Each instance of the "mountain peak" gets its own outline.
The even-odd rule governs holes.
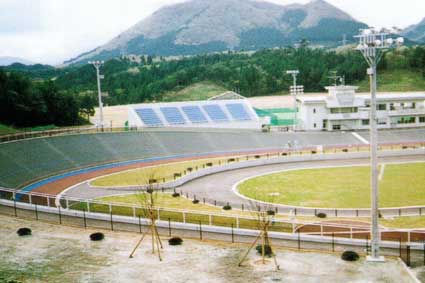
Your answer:
[[[104,45],[69,62],[72,63],[90,58],[105,59],[116,56],[130,54],[151,54],[167,56],[174,55],[190,55],[209,52],[218,52],[228,50],[234,50],[266,48],[291,45],[302,38],[306,38],[316,44],[322,41],[337,43],[345,32],[348,36],[365,25],[354,20],[351,16],[334,6],[323,0],[315,0],[304,5],[300,4],[295,4],[284,6],[265,1],[255,0],[192,0],[185,2],[163,7]]]

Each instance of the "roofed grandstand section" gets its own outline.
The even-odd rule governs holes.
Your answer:
[[[261,124],[260,119],[248,100],[244,99],[228,99],[224,100],[199,101],[187,102],[164,103],[150,104],[142,104],[129,106],[129,127],[173,127],[218,128],[261,129]]]

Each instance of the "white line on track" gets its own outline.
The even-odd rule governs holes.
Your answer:
[[[362,137],[362,136],[355,132],[351,132],[353,133],[351,134],[363,143],[365,144],[369,144],[369,141]]]

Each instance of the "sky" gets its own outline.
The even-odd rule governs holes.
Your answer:
[[[38,63],[57,64],[104,44],[117,35],[129,28],[161,7],[184,1],[185,0],[0,0],[0,56],[10,56],[24,58]],[[396,26],[402,28],[415,24],[425,17],[425,0],[325,0],[350,14],[356,19],[375,27],[389,27]],[[277,4],[304,3],[310,2],[307,0],[266,0]]]

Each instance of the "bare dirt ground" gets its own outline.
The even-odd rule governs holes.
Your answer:
[[[247,245],[235,245],[213,242],[203,242],[185,239],[182,246],[169,246],[164,237],[163,261],[159,263],[158,258],[151,254],[149,238],[145,240],[131,260],[128,256],[140,236],[135,234],[104,231],[106,238],[100,242],[89,242],[89,234],[95,231],[55,225],[0,216],[0,282],[153,282],[224,282],[328,282],[350,282],[355,283],[378,282],[387,283],[412,282],[397,261],[389,258],[385,264],[366,264],[363,259],[355,263],[344,262],[335,254],[301,253],[280,249],[276,251],[281,270],[276,272],[272,263],[266,266],[255,264],[260,258],[254,251],[250,254],[248,262],[242,267],[238,267],[238,261],[246,249]],[[30,227],[33,232],[33,236],[17,237],[16,230],[21,227]]]

